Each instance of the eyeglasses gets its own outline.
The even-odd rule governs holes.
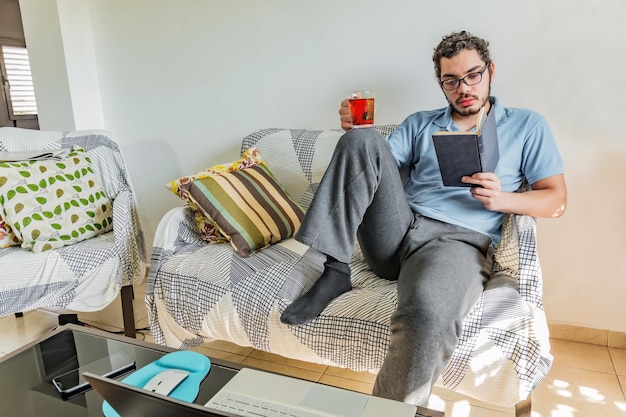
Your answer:
[[[472,86],[477,84],[482,81],[483,74],[488,68],[491,62],[487,62],[483,69],[477,72],[470,73],[465,76],[461,78],[454,78],[442,80],[441,79],[440,83],[444,89],[450,91],[458,89],[460,85],[461,81],[468,86]]]

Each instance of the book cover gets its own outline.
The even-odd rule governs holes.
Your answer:
[[[475,132],[449,131],[436,132],[432,137],[444,186],[471,187],[472,184],[463,183],[460,179],[464,176],[470,176],[477,172],[494,172],[499,159],[499,152],[495,116],[495,112],[490,112],[485,118],[485,108],[483,107],[477,117],[477,128]]]

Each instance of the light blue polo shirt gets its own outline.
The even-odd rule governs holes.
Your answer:
[[[489,235],[494,245],[500,242],[504,213],[490,211],[471,196],[469,187],[444,187],[442,182],[432,138],[433,133],[443,130],[453,131],[459,130],[452,118],[452,110],[449,106],[440,109],[415,113],[407,117],[387,139],[398,166],[411,166],[410,173],[404,188],[410,205],[414,211],[424,216],[460,226]],[[515,192],[526,177],[530,184],[554,175],[563,174],[563,163],[553,135],[545,119],[538,113],[524,109],[502,107],[494,96],[489,98],[492,104],[491,111],[495,111],[500,157],[495,173],[500,178],[502,191]]]

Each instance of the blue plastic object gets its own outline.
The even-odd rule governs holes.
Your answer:
[[[178,351],[166,355],[151,363],[137,370],[126,377],[121,382],[134,386],[142,388],[156,375],[168,369],[181,369],[189,372],[189,376],[168,395],[181,401],[192,402],[197,398],[200,384],[206,377],[210,369],[211,363],[208,357],[198,353],[190,351]],[[107,401],[104,401],[102,407],[103,414],[107,417],[121,417],[110,405]]]

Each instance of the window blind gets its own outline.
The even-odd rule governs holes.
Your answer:
[[[6,45],[2,45],[2,54],[4,61],[4,66],[6,74],[6,78],[5,82],[8,82],[8,89],[10,104],[14,116],[37,115],[37,108],[28,53],[26,48]]]

